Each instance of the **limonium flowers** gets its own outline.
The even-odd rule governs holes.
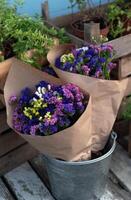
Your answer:
[[[15,96],[11,96],[9,100],[10,105],[14,106],[14,109],[12,119],[13,128],[18,132],[25,134],[32,135],[37,135],[44,136],[53,134],[66,128],[74,124],[84,111],[87,105],[88,101],[88,97],[81,91],[79,87],[73,84],[69,83],[70,84],[60,85],[50,84],[42,80],[36,87],[35,91],[33,93],[28,87],[22,90],[19,97]]]
[[[113,58],[114,60],[115,52],[112,46],[110,45],[101,45],[97,46],[93,45],[89,45],[91,46],[84,47],[77,49],[72,49],[72,51],[65,54],[57,58],[55,62],[56,67],[68,72],[77,73],[83,75],[91,76],[92,77],[106,79],[110,79],[110,73],[112,70],[112,69],[116,67],[116,64],[112,62]]]

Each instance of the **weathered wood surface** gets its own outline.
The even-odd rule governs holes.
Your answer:
[[[0,158],[0,175],[2,175],[7,172],[22,164],[28,160],[34,158],[37,154],[38,156],[38,152],[32,147],[28,144],[25,144],[13,150],[4,156]]]
[[[4,175],[5,185],[0,179],[0,200],[13,200],[12,196],[11,195],[6,187],[6,183],[8,183],[8,186],[13,193],[13,197],[17,197],[14,199],[21,200],[54,200],[47,188],[46,189],[45,183],[45,181],[46,183],[48,178],[46,172],[44,162],[41,154],[30,161],[31,166],[27,162],[23,164],[9,172]],[[131,200],[131,161],[128,157],[126,152],[124,152],[123,148],[118,145],[118,146],[114,154],[112,161],[111,169],[112,173],[109,174],[108,182],[106,188],[105,192],[101,198],[100,200]],[[27,152],[26,150],[25,153]],[[4,199],[3,197],[4,194]],[[5,197],[7,196],[8,198]]]
[[[111,181],[109,180],[107,184],[106,189],[104,194],[101,198],[100,200],[131,200],[131,198],[130,194],[121,188],[117,185],[116,185]]]
[[[0,112],[0,134],[3,132],[8,130],[9,128],[6,121],[6,114],[5,110],[1,111]]]
[[[14,200],[14,199],[8,190],[6,186],[2,181],[0,178],[0,200]]]
[[[8,131],[10,132],[7,132],[1,135],[0,138],[0,157],[6,154],[12,150],[25,143],[25,140],[23,139],[17,134],[13,131]]]
[[[43,158],[43,157],[44,156],[40,155],[36,157],[30,161],[30,163],[34,170],[38,172],[37,173],[43,181],[48,189],[50,189],[50,185],[48,177],[47,172]]]
[[[131,193],[131,160],[128,155],[126,151],[119,145],[117,145],[117,147],[115,151],[112,159],[111,168],[112,173],[114,174],[123,186],[127,190]]]
[[[130,75],[131,75],[131,51],[130,54],[127,56],[122,57],[119,62],[119,79],[125,78],[126,77]],[[131,35],[130,36],[131,38]]]
[[[14,192],[17,197],[18,200],[54,200],[54,199],[49,192],[35,172],[32,169],[28,163],[26,163],[24,164],[5,175],[5,178],[11,188]]]
[[[128,35],[120,37],[111,41],[110,41],[105,44],[111,44],[114,48],[116,51],[116,58],[120,58],[131,54],[131,34],[128,34]]]

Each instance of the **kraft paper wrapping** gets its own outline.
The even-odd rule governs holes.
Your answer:
[[[4,88],[4,87],[8,73],[10,69],[10,67],[13,63],[15,58],[14,57],[9,59],[8,59],[2,62],[0,62],[0,100],[5,106],[4,95],[3,93],[2,95]],[[37,61],[40,66],[48,64],[47,58],[46,57],[42,57],[37,59],[39,60]],[[30,50],[26,52],[25,51],[25,55],[29,58],[32,58],[35,52],[35,50]]]
[[[21,136],[26,140],[34,147],[42,153],[45,154],[49,155],[53,157],[62,159],[63,160],[70,160],[75,161],[90,158],[91,154],[90,148],[91,142],[91,137],[92,129],[91,131],[92,126],[91,121],[91,113],[92,111],[91,98],[89,98],[89,102],[87,107],[86,109],[79,119],[78,119],[74,125],[55,134],[50,136],[36,136],[26,135],[18,133]],[[12,128],[12,116],[13,110],[14,108],[8,104],[9,97],[13,95],[18,95],[19,97],[20,92],[23,88],[28,86],[29,87],[33,90],[35,85],[40,81],[43,80],[47,81],[50,83],[62,84],[62,82],[58,79],[51,76],[46,73],[40,71],[33,68],[29,65],[23,63],[17,60],[14,61],[12,65],[7,78],[4,90],[6,106],[7,108],[7,121],[8,125]]]
[[[2,62],[0,62],[0,101],[5,105],[4,97],[3,90],[7,76],[11,65],[13,62],[14,58],[9,58],[11,59],[8,59]]]
[[[49,51],[47,58],[50,63],[62,81],[66,82],[70,82],[76,84],[81,88],[88,92],[92,98],[92,140],[91,151],[93,152],[97,152],[103,149],[107,141],[111,131],[117,115],[121,102],[124,96],[130,94],[131,92],[131,78],[129,79],[125,79],[121,81],[104,80],[91,77],[63,71],[55,67],[55,62],[56,58],[57,58],[69,50],[70,50],[75,46],[71,44],[66,44],[68,45],[61,45],[56,47]]]

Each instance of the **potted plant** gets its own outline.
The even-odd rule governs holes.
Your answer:
[[[92,22],[99,24],[100,28],[100,33],[101,35],[106,37],[109,31],[108,23],[106,17],[106,13],[102,11],[101,4],[101,0],[100,0],[99,5],[97,8],[94,8],[94,6],[90,0],[70,0],[70,4],[71,4],[70,8],[72,9],[72,13],[73,13],[73,9],[77,4],[77,6],[80,11],[80,15],[81,15],[79,20],[73,20],[72,24],[71,25],[73,32],[75,35],[83,39],[84,37],[84,24],[87,23],[85,24]],[[85,7],[86,9],[88,4],[89,9],[87,12],[85,9]]]
[[[131,2],[127,0],[125,3],[125,0],[116,0],[109,4],[108,6],[107,17],[109,22],[110,28],[109,35],[109,39],[114,39],[123,35],[131,33]]]

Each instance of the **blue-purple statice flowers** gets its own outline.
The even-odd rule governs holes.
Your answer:
[[[73,49],[69,52],[57,58],[55,62],[56,67],[62,70],[74,73],[79,73],[77,74],[85,75],[97,78],[106,79],[110,80],[110,73],[112,70],[112,69],[116,67],[116,64],[111,61],[114,59],[115,52],[112,46],[110,45],[98,45],[100,46],[93,45],[89,45],[91,46],[84,47],[77,49]]]
[[[61,85],[50,84],[42,80],[36,87],[35,91],[33,93],[28,87],[22,90],[19,97],[11,96],[9,100],[9,104],[14,107],[12,119],[13,128],[18,132],[23,134],[44,136],[53,134],[66,128],[74,124],[84,111],[88,103],[88,97],[85,95],[83,93],[78,86],[70,83],[69,84]]]

